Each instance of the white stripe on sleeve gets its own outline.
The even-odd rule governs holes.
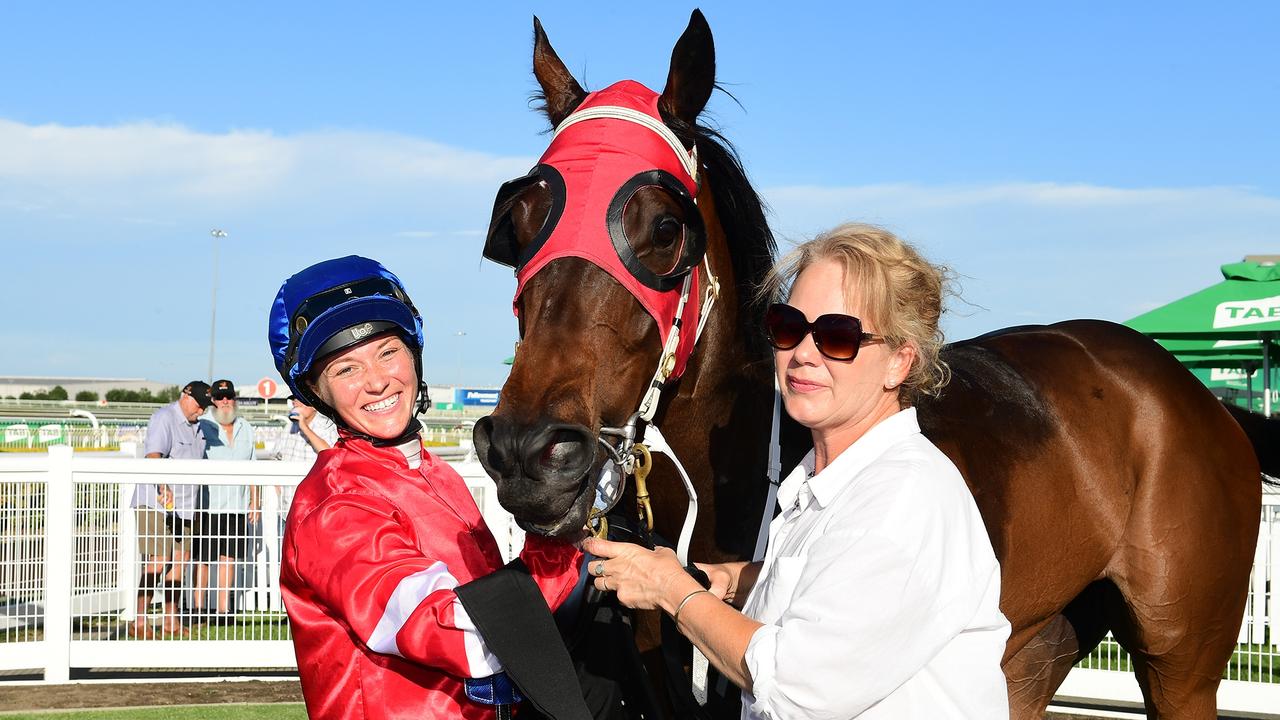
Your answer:
[[[469,676],[473,678],[480,678],[489,676],[503,671],[504,667],[501,662],[489,649],[465,609],[459,601],[455,600],[453,604],[455,625],[459,629],[465,631],[464,644],[469,667]]]
[[[380,619],[366,643],[369,648],[376,652],[401,656],[396,639],[398,634],[416,608],[428,595],[439,590],[456,588],[459,584],[443,562],[437,561],[426,569],[403,578],[394,590]],[[455,599],[453,603],[455,628],[464,632],[464,646],[471,677],[485,677],[503,671],[503,665],[489,650],[478,630],[460,602]]]
[[[398,655],[403,657],[398,648],[396,636],[418,605],[429,595],[438,590],[455,588],[459,584],[456,578],[452,576],[444,562],[437,561],[426,569],[405,577],[399,583],[389,599],[382,615],[366,643],[371,650],[381,653]]]

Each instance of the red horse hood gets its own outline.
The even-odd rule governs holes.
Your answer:
[[[681,298],[681,282],[661,290],[662,278],[641,279],[646,270],[632,261],[630,269],[624,257],[629,250],[619,228],[611,234],[609,217],[611,205],[618,216],[627,198],[618,199],[620,190],[629,184],[652,185],[638,177],[656,170],[673,177],[680,185],[666,189],[685,192],[690,201],[697,196],[696,155],[672,146],[674,135],[665,136],[628,110],[645,115],[666,130],[658,110],[659,94],[629,79],[588,95],[579,108],[563,122],[538,164],[554,168],[563,181],[564,204],[561,216],[547,218],[555,226],[525,265],[517,270],[518,285],[513,303],[518,300],[529,280],[555,259],[576,256],[597,265],[630,291],[657,323],[664,348],[673,329]],[[680,319],[681,333],[670,378],[682,375],[695,343],[700,311],[697,261],[702,258],[699,251],[693,267],[685,269],[693,274],[689,296]],[[595,115],[605,108],[623,108],[629,119]]]

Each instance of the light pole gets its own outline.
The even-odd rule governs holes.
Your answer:
[[[208,370],[208,381],[213,382],[216,329],[216,304],[218,280],[218,240],[226,237],[227,233],[223,230],[215,228],[209,232],[212,237],[213,253],[213,274],[211,309],[211,328]]]
[[[462,339],[468,334],[464,331],[459,330],[453,334],[458,338],[456,351],[457,369],[457,376],[458,387],[462,387],[463,383],[462,376],[462,365],[461,361]]]

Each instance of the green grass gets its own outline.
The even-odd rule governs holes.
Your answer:
[[[305,706],[300,703],[281,703],[283,704],[217,705],[116,709],[94,709],[32,713],[0,713],[2,720],[306,720]]]
[[[172,638],[198,640],[277,640],[288,641],[292,639],[283,612],[252,612],[238,614],[236,625],[224,626],[198,624],[190,628],[191,638]],[[79,616],[73,628],[73,639],[82,640],[106,637],[127,631],[129,625],[114,615]],[[26,635],[0,633],[0,643],[24,640],[38,640],[40,631],[27,629]]]
[[[292,640],[283,613],[263,613],[245,613],[238,616],[237,624],[230,626],[219,626],[209,625],[193,627],[190,640]]]

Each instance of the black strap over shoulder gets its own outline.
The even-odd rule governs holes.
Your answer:
[[[523,562],[517,559],[497,571],[456,588],[457,597],[483,637],[487,646],[503,664],[506,672],[537,710],[552,720],[591,720],[591,715],[586,706],[574,667],[542,595]]]

